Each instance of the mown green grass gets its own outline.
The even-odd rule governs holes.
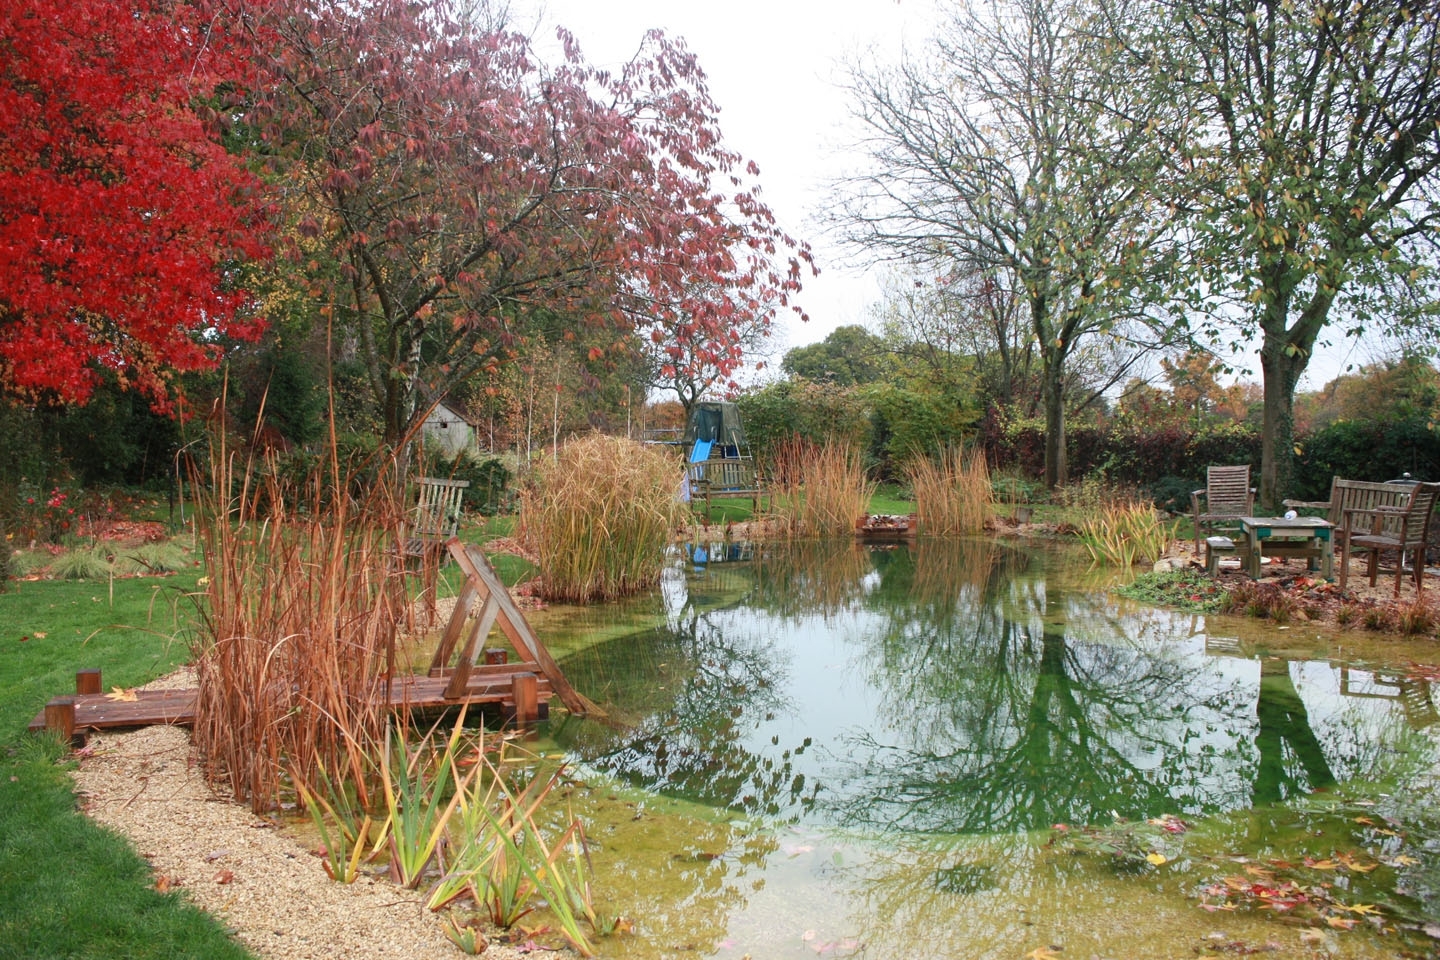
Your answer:
[[[105,686],[134,686],[183,664],[188,654],[182,633],[190,621],[190,607],[181,590],[194,582],[194,577],[116,580],[113,591],[108,583],[43,581],[11,583],[0,597],[0,958],[249,958],[217,922],[187,902],[181,894],[156,892],[147,866],[124,839],[101,829],[77,811],[77,800],[65,770],[66,752],[53,737],[31,735],[25,728],[50,697],[73,691],[76,670],[99,667]]]

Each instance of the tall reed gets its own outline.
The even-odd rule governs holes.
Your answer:
[[[201,625],[191,646],[199,680],[194,743],[207,775],[260,813],[278,802],[284,770],[290,769],[298,781],[312,785],[326,777],[347,780],[363,790],[366,779],[365,746],[381,739],[387,675],[393,666],[396,626],[405,593],[390,549],[398,515],[397,482],[382,478],[359,500],[353,499],[334,457],[303,486],[305,501],[296,503],[267,470],[227,449],[223,435],[213,443],[208,483],[202,485],[198,514],[207,555],[208,583],[199,597]]]
[[[794,536],[853,536],[858,521],[867,514],[876,484],[867,478],[861,453],[857,447],[830,439],[818,445],[803,438],[795,437],[779,446],[776,456],[777,465],[776,476],[781,479],[778,494],[772,501],[777,513]]]
[[[948,447],[935,458],[918,457],[907,465],[907,474],[914,493],[919,529],[927,535],[963,535],[981,533],[994,512],[994,493],[986,460],[979,450],[968,453],[958,448]]]
[[[570,440],[560,450],[554,462],[537,467],[534,485],[521,496],[520,533],[538,556],[543,594],[547,599],[572,602],[612,599],[641,592],[657,583],[664,567],[665,555],[682,510],[676,496],[684,468],[676,459],[653,448],[625,439],[596,435]]]

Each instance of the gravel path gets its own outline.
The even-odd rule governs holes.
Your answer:
[[[464,955],[444,935],[440,917],[426,910],[421,894],[405,890],[383,878],[363,877],[348,886],[330,881],[317,854],[307,849],[294,834],[250,813],[249,808],[215,796],[190,761],[189,730],[168,725],[92,735],[74,777],[82,807],[94,820],[127,837],[152,868],[158,888],[180,888],[199,906],[212,914],[257,956],[271,960],[344,957],[348,960],[456,960]],[[492,960],[508,960],[522,956],[513,946],[494,944],[483,955]],[[194,684],[180,672],[159,682],[170,685]]]

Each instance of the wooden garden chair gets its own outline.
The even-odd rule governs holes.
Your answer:
[[[406,560],[415,559],[437,558],[445,554],[447,540],[456,535],[461,516],[463,491],[469,486],[469,481],[440,479],[425,477],[416,482],[418,497],[414,512],[402,527],[398,540],[402,557]]]
[[[1241,465],[1211,466],[1207,468],[1207,484],[1205,489],[1193,491],[1191,497],[1194,525],[1196,554],[1200,555],[1203,530],[1221,526],[1232,527],[1238,525],[1239,518],[1253,515],[1255,490],[1250,485],[1250,464]]]
[[[1425,563],[1429,529],[1436,501],[1440,494],[1440,483],[1416,483],[1413,487],[1407,504],[1402,507],[1388,506],[1351,510],[1345,526],[1353,532],[1346,539],[1342,550],[1340,586],[1344,591],[1348,578],[1349,558],[1353,549],[1367,551],[1367,569],[1370,585],[1374,587],[1377,581],[1379,553],[1383,550],[1397,550],[1394,596],[1398,598],[1405,567],[1404,561],[1407,552],[1411,552],[1413,573],[1418,599],[1423,593]],[[1364,523],[1359,514],[1368,514],[1372,517],[1369,534],[1358,533]]]

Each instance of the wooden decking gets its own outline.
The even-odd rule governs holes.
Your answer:
[[[467,579],[426,676],[398,676],[382,685],[389,710],[426,713],[467,704],[498,711],[504,721],[525,724],[548,717],[549,700],[556,695],[573,713],[582,714],[599,710],[569,686],[547,649],[535,635],[480,550],[452,538],[445,545]],[[194,688],[104,692],[99,670],[83,670],[76,674],[76,694],[53,698],[29,725],[31,730],[53,729],[70,739],[87,730],[160,724],[194,724],[198,693]],[[482,648],[492,628],[498,626],[524,659],[510,663],[506,651]],[[477,605],[478,616],[469,617]]]
[[[388,707],[394,711],[407,710],[413,714],[435,712],[463,704],[496,710],[504,721],[522,723],[546,718],[553,690],[548,678],[537,672],[534,663],[520,662],[472,666],[463,693],[456,697],[445,696],[453,671],[440,671],[431,676],[407,676],[396,678],[388,689]],[[88,692],[54,698],[28,725],[32,732],[52,727],[67,736],[94,730],[168,724],[189,725],[194,723],[197,691],[193,688],[137,689],[121,692]],[[98,679],[99,671],[83,671]]]

